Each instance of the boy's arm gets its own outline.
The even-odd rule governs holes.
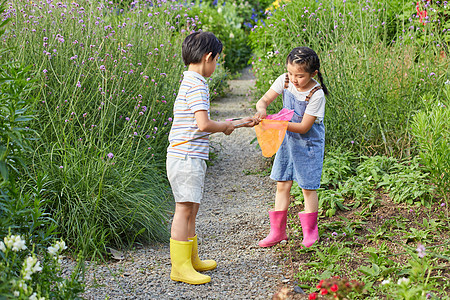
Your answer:
[[[214,133],[215,132],[223,132],[227,135],[231,134],[234,130],[235,128],[233,122],[229,121],[219,122],[209,119],[208,114],[206,110],[200,110],[195,112],[195,116],[198,127],[201,131]]]

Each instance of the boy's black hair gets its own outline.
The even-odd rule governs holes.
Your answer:
[[[185,65],[200,63],[202,58],[204,54],[212,53],[212,57],[215,58],[217,54],[219,54],[222,52],[223,46],[221,42],[213,33],[209,32],[198,31],[193,33],[186,37],[182,45],[182,55],[183,61]]]
[[[328,90],[324,84],[322,75],[320,71],[320,59],[315,51],[308,47],[296,47],[289,53],[286,60],[286,64],[301,65],[305,72],[312,74],[316,69],[318,72],[318,77],[323,90],[325,95],[329,94]]]

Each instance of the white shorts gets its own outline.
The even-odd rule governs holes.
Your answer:
[[[207,166],[205,160],[197,158],[191,158],[187,156],[185,159],[177,158],[168,156],[166,160],[166,166],[167,174],[172,190],[176,202],[187,202],[200,203],[203,196],[204,184]]]

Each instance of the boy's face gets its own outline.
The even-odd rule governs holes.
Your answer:
[[[205,67],[204,70],[205,72],[204,76],[206,77],[210,77],[214,72],[219,58],[219,54],[218,54],[213,58],[212,59],[212,54],[207,56],[207,59],[205,63]]]

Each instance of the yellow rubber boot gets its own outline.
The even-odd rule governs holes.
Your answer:
[[[192,240],[193,244],[192,249],[192,256],[191,258],[192,264],[195,270],[200,271],[205,271],[212,270],[217,267],[217,263],[213,260],[203,260],[203,261],[199,258],[198,251],[198,245],[197,236],[196,234],[193,238],[190,237],[187,239]]]
[[[193,268],[191,260],[193,241],[179,241],[170,239],[170,254],[172,267],[170,276],[171,280],[184,282],[190,284],[204,284],[210,282],[211,280],[210,276],[204,275],[199,273]]]

